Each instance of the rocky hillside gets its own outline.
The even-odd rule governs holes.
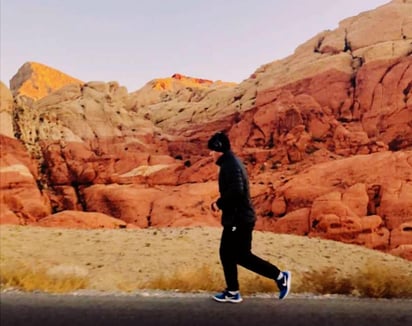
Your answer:
[[[151,81],[140,90],[130,93],[116,82],[67,83],[46,86],[52,94],[35,93],[32,97],[11,84],[12,93],[1,85],[0,134],[2,153],[0,161],[1,191],[0,195],[1,223],[27,224],[75,227],[141,227],[219,225],[219,216],[213,215],[208,206],[217,197],[216,167],[206,148],[206,141],[214,131],[223,130],[229,134],[235,151],[243,160],[251,176],[252,194],[258,215],[257,229],[326,238],[357,244],[395,254],[412,260],[412,0],[394,0],[385,5],[342,21],[337,29],[320,33],[297,48],[292,56],[261,66],[239,85],[178,75]],[[32,76],[19,73],[15,77],[22,85],[32,82]]]

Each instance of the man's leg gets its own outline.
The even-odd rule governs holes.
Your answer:
[[[219,254],[220,252],[220,257],[223,268],[226,283],[228,291],[238,291],[239,289],[238,277],[237,262],[237,244],[235,232],[229,227],[225,227],[223,230],[221,240]]]
[[[239,255],[238,264],[258,274],[266,277],[275,281],[279,289],[279,299],[284,299],[289,294],[291,287],[291,273],[288,271],[283,272],[279,270],[276,266],[258,257],[251,252],[251,248],[253,227],[248,228],[239,228],[237,235],[238,235],[238,241]]]
[[[251,252],[251,248],[253,227],[241,227],[237,229],[238,241],[238,248],[239,252],[238,259],[238,264],[258,274],[274,280],[278,278],[280,271],[276,266],[266,261],[255,255]]]

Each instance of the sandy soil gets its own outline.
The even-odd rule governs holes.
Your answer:
[[[155,277],[178,271],[185,271],[208,266],[221,270],[218,253],[221,228],[204,227],[127,230],[129,229],[113,230],[81,230],[2,225],[0,229],[0,267],[17,266],[22,263],[33,268],[44,268],[51,274],[74,274],[90,278],[90,289],[102,291],[116,291],[137,286]],[[297,282],[302,272],[321,269],[325,267],[334,267],[341,273],[347,275],[365,267],[368,262],[387,264],[397,270],[402,270],[412,275],[412,262],[387,254],[357,246],[319,239],[254,231],[253,252],[283,269],[291,270]],[[240,273],[250,273],[248,270]]]

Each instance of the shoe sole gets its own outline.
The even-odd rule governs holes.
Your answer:
[[[291,277],[291,272],[288,271],[284,272],[288,274],[287,283],[287,290],[283,297],[279,298],[281,300],[285,299],[288,295],[290,291],[291,285],[291,281],[292,275]]]
[[[221,299],[214,297],[213,298],[214,300],[218,302],[225,303],[240,303],[244,300],[242,298],[237,300],[229,299],[230,298]]]

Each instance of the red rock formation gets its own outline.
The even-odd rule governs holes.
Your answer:
[[[216,185],[212,183],[206,184],[188,184],[177,187],[163,186],[149,187],[145,185],[132,185],[124,186],[112,184],[113,185],[97,185],[90,187],[84,189],[84,199],[87,204],[87,209],[91,211],[98,211],[125,221],[126,222],[143,228],[147,227],[200,226],[204,225],[215,226],[219,225],[219,220],[212,213],[209,208],[210,202],[217,197],[217,192]]]
[[[412,212],[412,46],[412,2],[394,1],[386,5],[343,21],[336,30],[323,32],[297,48],[294,54],[284,59],[264,65],[239,85],[220,83],[176,74],[170,78],[152,81],[140,90],[130,94],[115,82],[94,82],[68,85],[31,104],[15,95],[16,106],[10,109],[10,101],[2,101],[1,114],[9,118],[1,126],[2,139],[1,176],[1,222],[10,223],[88,227],[144,227],[207,225],[219,225],[219,218],[209,210],[210,203],[217,198],[217,168],[205,147],[207,140],[217,129],[228,132],[234,149],[244,162],[250,174],[252,195],[258,217],[257,229],[327,238],[386,251],[410,259],[412,242],[410,228]],[[89,221],[81,212],[106,214]],[[371,34],[371,26],[380,30]]]

